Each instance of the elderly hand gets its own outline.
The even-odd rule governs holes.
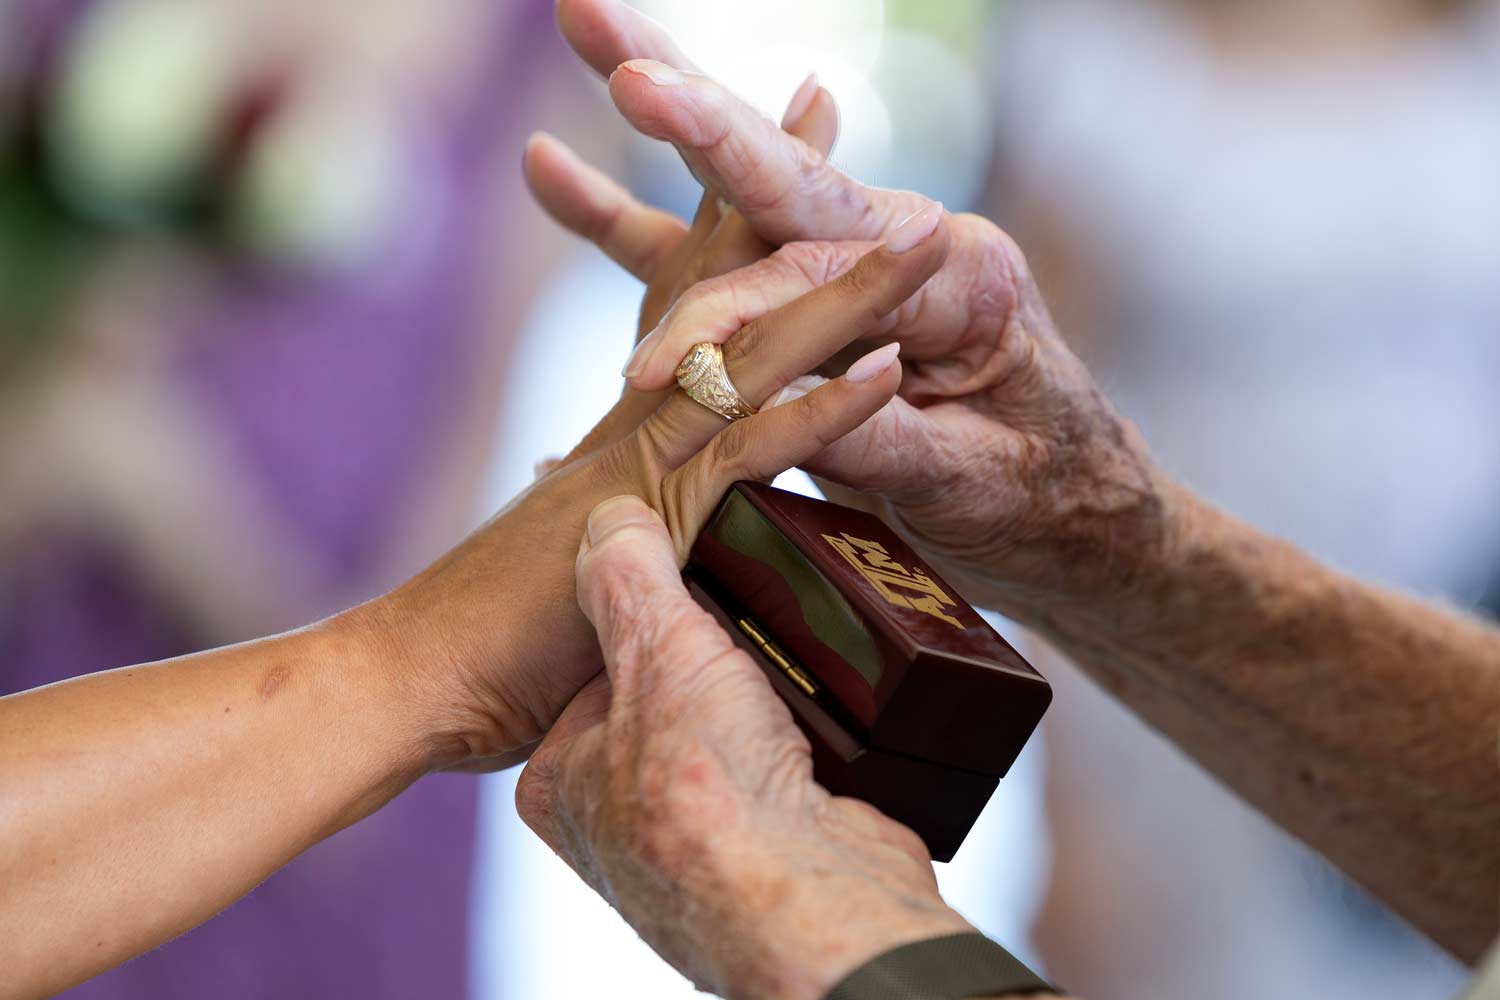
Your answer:
[[[906,533],[974,599],[1032,621],[1068,602],[1093,604],[1128,587],[1142,560],[1154,559],[1167,544],[1172,491],[1132,427],[1114,411],[1056,330],[1019,250],[998,228],[978,215],[957,215],[947,220],[954,244],[943,269],[913,297],[869,331],[877,342],[899,341],[906,365],[899,398],[861,429],[805,465],[833,485],[832,496],[873,509]],[[694,174],[735,207],[753,233],[782,248],[771,261],[698,285],[643,342],[629,369],[632,385],[647,392],[665,386],[688,340],[732,336],[739,304],[784,301],[836,273],[928,204],[916,194],[867,188],[833,168],[819,149],[780,129],[705,75],[697,74],[659,26],[615,0],[559,0],[562,30],[586,62],[606,76],[617,107],[640,132],[675,144]],[[645,257],[653,237],[635,222],[645,210],[596,173],[561,155],[532,165],[533,186],[554,216],[588,237],[609,230],[611,242],[632,242]],[[610,227],[589,207],[607,203],[595,190],[609,190]]]
[[[517,788],[518,809],[529,825],[638,930],[649,944],[700,987],[728,997],[816,998],[863,961],[900,944],[972,929],[940,899],[926,850],[917,836],[858,800],[832,797],[813,781],[809,745],[757,666],[689,596],[681,581],[673,537],[652,509],[631,496],[600,504],[591,515],[577,561],[579,601],[597,631],[608,673],[571,704],[528,764]]]

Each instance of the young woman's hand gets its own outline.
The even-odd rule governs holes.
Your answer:
[[[514,762],[539,740],[576,692],[602,668],[594,638],[576,605],[573,565],[577,538],[592,507],[607,497],[632,493],[661,514],[683,559],[696,533],[733,481],[770,478],[820,452],[867,420],[893,399],[902,378],[895,345],[873,351],[833,382],[732,424],[678,392],[627,393],[592,439],[453,551],[397,591],[349,614],[357,626],[394,650],[414,700],[426,714],[416,729],[432,742],[433,762],[448,767],[492,768]],[[749,303],[734,314],[737,333],[725,346],[726,367],[737,389],[752,406],[767,408],[790,382],[877,327],[941,267],[948,250],[948,234],[934,215],[925,231],[880,245],[809,290],[773,280],[777,256],[728,276]]]

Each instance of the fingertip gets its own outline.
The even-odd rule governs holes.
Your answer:
[[[805,118],[820,90],[817,72],[812,72],[807,76],[794,93],[785,110],[782,121],[783,128],[790,130]]]
[[[659,588],[676,580],[679,567],[670,531],[657,511],[636,495],[627,494],[604,500],[590,513],[576,564],[577,589],[581,607],[596,627],[607,628],[614,603],[609,595]]]
[[[632,60],[622,64],[609,78],[609,90],[616,107],[634,128],[649,137],[689,148],[702,147],[713,138],[712,122],[704,120],[718,96],[715,87],[701,77],[694,77],[653,60]]]
[[[640,58],[629,60],[621,64],[611,76],[612,80],[620,76],[622,72],[630,77],[641,78],[658,87],[674,87],[685,81],[685,74],[679,70],[653,59]]]
[[[944,210],[941,202],[929,201],[911,213],[897,224],[887,237],[884,244],[885,249],[894,254],[904,254],[928,241],[943,224]]]
[[[844,377],[847,382],[854,385],[863,385],[877,382],[895,372],[897,378],[895,384],[899,384],[900,365],[899,358],[901,347],[900,343],[891,343],[873,351],[858,360],[849,368]]]
[[[586,536],[591,547],[597,547],[615,532],[634,526],[665,526],[657,512],[636,495],[628,494],[608,499],[597,505],[590,514],[587,522]]]
[[[539,184],[545,183],[549,172],[556,174],[567,170],[577,159],[575,154],[559,139],[547,132],[539,130],[531,133],[525,141],[522,160],[523,175],[534,191]]]
[[[829,90],[819,87],[807,112],[793,132],[826,159],[830,156],[837,143],[841,127],[840,113],[836,102]]]
[[[527,179],[528,183],[532,183],[534,173],[536,169],[536,159],[544,147],[548,137],[546,133],[539,131],[535,131],[528,136],[523,145],[522,158],[523,176]]]
[[[616,23],[618,0],[556,0],[554,15],[561,33],[582,60],[604,76],[620,62],[619,54],[622,44],[622,26]]]

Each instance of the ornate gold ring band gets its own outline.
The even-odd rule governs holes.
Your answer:
[[[676,370],[676,378],[680,387],[694,401],[731,421],[755,415],[756,409],[746,402],[734,386],[727,372],[721,347],[713,342],[705,342],[696,345],[688,352]]]

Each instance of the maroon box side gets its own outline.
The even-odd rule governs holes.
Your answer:
[[[739,483],[733,488],[818,576],[816,582],[804,577],[800,596],[784,576],[800,568],[772,565],[768,554],[740,551],[706,529],[692,553],[691,563],[761,624],[837,698],[846,726],[872,747],[996,776],[1006,773],[1051,701],[1046,681],[895,533],[872,515],[753,483]],[[842,650],[833,648],[805,619],[808,595],[831,584],[845,609],[824,607],[821,624],[846,614],[858,627],[841,620]],[[926,609],[892,603],[910,598]]]
[[[761,668],[811,745],[815,779],[832,794],[860,798],[919,835],[936,861],[950,862],[998,785],[999,778],[863,746],[816,700],[797,688],[777,666],[771,663],[734,623],[714,595],[710,595],[690,571],[687,575],[688,589],[697,601],[712,613],[741,649],[747,652]]]

